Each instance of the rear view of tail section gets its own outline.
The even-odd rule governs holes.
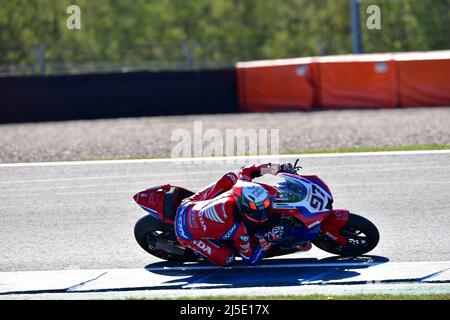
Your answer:
[[[193,194],[193,192],[183,188],[167,184],[165,185],[159,186],[147,189],[134,195],[134,200],[147,212],[154,217],[168,223],[173,223],[176,211],[181,201],[185,198]]]
[[[169,184],[150,188],[140,192],[133,196],[134,199],[137,203],[143,209],[151,215],[156,218],[161,220],[165,220],[163,215],[164,205],[164,201],[165,193],[172,187]]]

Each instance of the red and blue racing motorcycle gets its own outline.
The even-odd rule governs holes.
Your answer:
[[[281,225],[292,231],[290,236],[272,244],[266,257],[280,256],[301,251],[301,244],[310,241],[319,248],[327,252],[342,256],[359,256],[368,253],[377,246],[379,239],[379,233],[375,225],[366,218],[348,211],[333,208],[333,197],[329,188],[319,177],[302,175],[297,173],[296,161],[294,165],[295,173],[281,173],[277,174],[279,181],[271,185],[255,181],[267,189],[276,189],[277,196],[273,204],[273,213],[268,221],[261,227],[268,228]],[[174,229],[174,221],[177,208],[184,198],[191,196],[193,192],[182,187],[167,184],[150,188],[134,195],[134,199],[148,214],[139,219],[135,226],[134,232],[137,242],[145,251],[164,260],[181,262],[203,260],[191,250],[180,245],[177,241]],[[260,230],[249,228],[249,234],[255,234]]]

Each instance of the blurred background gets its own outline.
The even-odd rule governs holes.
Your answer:
[[[180,128],[192,131],[193,120],[204,121],[204,128],[220,129],[223,133],[227,128],[280,130],[280,152],[363,147],[369,148],[417,145],[440,146],[450,144],[450,0],[95,0],[0,0],[0,162],[126,158],[135,157],[168,157],[171,153],[170,132]],[[80,28],[70,29],[68,23],[74,13],[68,9],[75,4],[80,10]],[[374,14],[373,7],[380,10],[379,28],[371,28],[369,23]]]
[[[382,9],[382,29],[370,30],[365,27],[366,19],[359,19],[360,35],[360,51],[368,53],[383,52],[443,50],[450,48],[450,0],[323,0],[319,1],[301,0],[270,1],[266,0],[197,0],[193,1],[175,0],[76,0],[0,0],[0,75],[56,74],[142,70],[223,68],[233,66],[237,61],[345,54],[354,51],[352,47],[352,23],[351,4],[356,3],[359,15],[366,18],[368,5],[379,5]],[[66,7],[76,3],[81,9],[81,30],[69,30],[66,26]]]

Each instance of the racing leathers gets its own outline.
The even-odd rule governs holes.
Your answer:
[[[234,260],[236,251],[247,265],[253,265],[259,262],[270,247],[270,240],[282,236],[282,231],[278,228],[257,237],[258,241],[253,245],[242,218],[236,206],[234,196],[231,190],[238,180],[247,181],[266,173],[277,174],[278,165],[265,164],[258,166],[247,166],[242,168],[237,176],[231,172],[224,175],[215,183],[211,184],[195,194],[183,200],[177,211],[175,219],[175,231],[179,242],[184,246],[189,248],[202,255],[215,264],[222,266],[230,265]],[[224,239],[232,243],[234,249],[224,244]],[[271,196],[275,196],[273,189]]]

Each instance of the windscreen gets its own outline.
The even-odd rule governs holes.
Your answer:
[[[307,195],[307,188],[299,181],[297,179],[283,178],[283,181],[277,183],[278,194],[277,198],[274,202],[298,202],[303,200]]]

